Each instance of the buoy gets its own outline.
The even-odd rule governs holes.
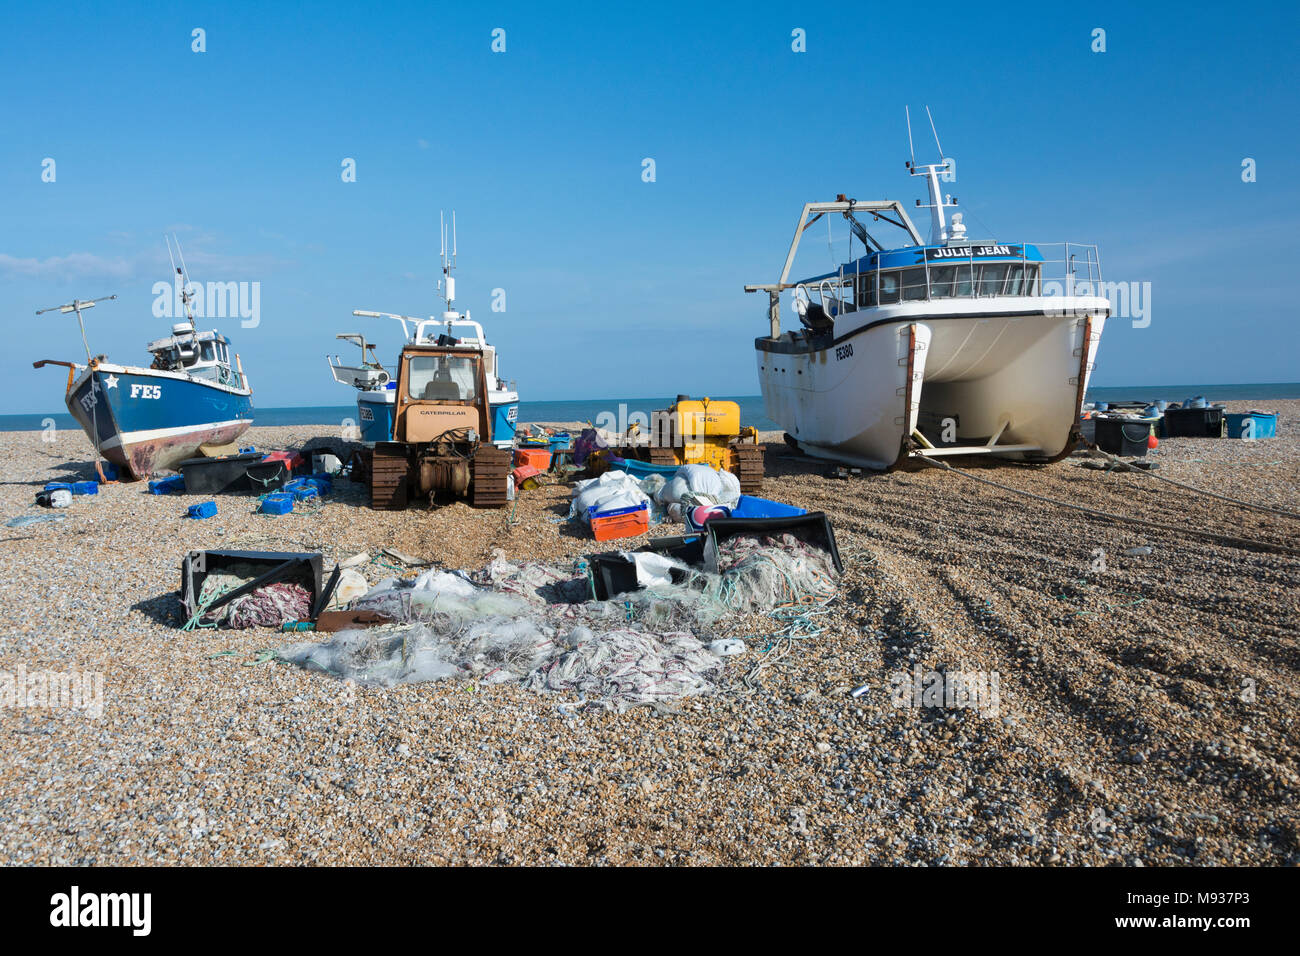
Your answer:
[[[1148,449],[1155,450],[1159,444],[1159,440],[1154,434],[1150,434],[1147,443]]]

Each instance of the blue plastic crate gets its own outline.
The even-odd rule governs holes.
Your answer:
[[[1227,437],[1232,438],[1250,438],[1259,439],[1276,437],[1278,414],[1253,411],[1240,414],[1227,414]]]
[[[211,501],[189,506],[187,510],[187,517],[197,519],[204,519],[218,515],[218,511],[216,503]]]
[[[97,481],[79,481],[73,483],[71,489],[74,495],[97,495],[99,486]]]
[[[160,479],[152,480],[149,483],[149,493],[157,495],[176,493],[182,493],[185,489],[185,484],[183,476],[176,475]]]
[[[260,509],[262,513],[275,516],[287,514],[293,512],[293,495],[289,493],[277,493],[266,496],[262,501]]]
[[[301,501],[319,498],[319,490],[314,484],[306,483],[305,484],[297,485],[290,489],[292,496],[295,501]]]
[[[806,509],[759,497],[742,495],[736,506],[730,509],[730,517],[739,518],[773,518],[796,517],[807,514]]]
[[[327,477],[313,476],[295,477],[284,484],[283,491],[295,494],[299,499],[313,495],[324,495],[332,492],[332,481]],[[310,494],[298,494],[307,489]]]
[[[632,513],[639,511],[648,509],[648,504],[644,502],[636,506],[618,509],[611,509],[603,511],[598,511],[595,506],[589,507],[587,511],[589,519],[596,518],[609,518]]]

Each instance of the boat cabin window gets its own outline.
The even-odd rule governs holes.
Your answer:
[[[900,294],[899,272],[880,272],[879,277],[879,304],[898,303]]]
[[[1026,295],[1040,295],[1040,290],[1039,280],[1040,276],[1040,266],[1036,264],[1025,264],[1024,288],[1021,294]]]
[[[419,400],[472,401],[476,399],[477,359],[472,357],[445,355],[414,355],[409,358],[408,373],[408,397]]]
[[[1012,264],[1008,268],[1007,280],[1005,290],[1005,294],[1010,295],[1022,295],[1024,287],[1024,268],[1019,264]]]
[[[943,298],[952,297],[957,267],[952,265],[930,267],[930,292],[931,298]]]
[[[923,266],[898,270],[863,273],[857,277],[856,303],[859,308],[900,302],[961,297],[1010,295],[1026,296],[1039,294],[1040,263],[1024,262],[981,263],[968,261],[942,265],[932,264],[927,268]]]
[[[1002,295],[1008,268],[1007,263],[987,263],[979,266],[978,294],[982,296]]]
[[[876,279],[876,272],[860,274],[857,279],[857,304],[861,308],[875,305]]]
[[[901,274],[902,288],[902,297],[904,301],[912,301],[923,300],[927,299],[926,271],[924,267],[903,270]]]

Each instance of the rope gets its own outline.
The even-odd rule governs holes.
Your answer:
[[[1143,474],[1187,490],[1219,499],[1245,508],[1277,514],[1288,517],[1300,519],[1300,513],[1292,512],[1281,509],[1256,504],[1203,489],[1159,475],[1147,470],[1138,468],[1114,455],[1097,448],[1094,444],[1086,443],[1094,454],[1108,458],[1113,465],[1120,466],[1131,472]]]
[[[202,619],[207,612],[211,604],[221,597],[235,589],[233,587],[217,586],[207,597],[201,599],[194,614],[186,623],[182,625],[181,630],[185,632],[191,631],[197,628],[214,629],[219,625],[215,622],[204,623]]]
[[[824,628],[815,620],[828,612],[829,606],[835,598],[830,598],[813,607],[804,604],[783,606],[772,610],[768,615],[775,621],[785,623],[785,628],[768,635],[768,643],[759,659],[742,678],[743,690],[737,690],[737,694],[744,696],[751,694],[758,690],[757,680],[765,668],[781,665],[783,661],[795,647],[797,641],[818,637],[824,632]]]
[[[1197,536],[1242,549],[1270,551],[1300,558],[1300,549],[1293,548],[1255,539],[1238,538],[1126,516],[1089,508],[1019,489],[954,468],[946,463],[922,456],[921,460],[930,465],[984,484],[1060,507],[1068,508],[1108,521],[1116,521],[1181,534]]]
[[[269,487],[275,482],[280,480],[284,470],[283,462],[281,463],[275,474],[267,479],[262,479],[246,471],[246,475],[251,481],[260,484],[264,487]]]

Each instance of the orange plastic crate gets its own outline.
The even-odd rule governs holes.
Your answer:
[[[518,448],[514,454],[514,463],[516,467],[527,465],[534,467],[543,472],[549,470],[551,459],[551,452],[545,448],[537,449]]]
[[[602,515],[598,513],[591,515],[591,526],[595,539],[600,541],[644,535],[648,530],[648,508],[643,505],[634,509],[623,509]]]

